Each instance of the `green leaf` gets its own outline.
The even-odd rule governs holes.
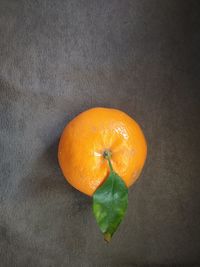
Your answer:
[[[93,212],[97,222],[101,230],[104,235],[104,240],[109,241],[121,222],[125,214],[127,208],[128,202],[128,189],[124,182],[119,175],[112,170],[109,176],[106,180],[95,192],[93,196]]]

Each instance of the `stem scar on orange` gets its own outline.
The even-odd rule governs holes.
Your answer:
[[[115,109],[98,107],[87,110],[81,113],[68,123],[63,132],[60,139],[58,151],[58,156],[59,164],[64,176],[71,185],[80,191],[88,195],[93,197],[93,212],[106,241],[109,241],[123,218],[127,208],[128,200],[128,189],[136,180],[139,176],[143,167],[147,153],[147,147],[144,135],[140,127],[132,118],[122,111]]]

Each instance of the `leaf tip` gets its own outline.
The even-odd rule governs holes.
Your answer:
[[[110,233],[109,232],[105,232],[107,233],[104,233],[104,239],[108,244],[110,242],[112,237]]]

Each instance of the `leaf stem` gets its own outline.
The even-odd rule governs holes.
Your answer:
[[[112,171],[113,173],[113,167],[110,159],[112,154],[111,151],[107,150],[105,150],[103,154],[103,157],[108,160],[109,165],[111,173]]]

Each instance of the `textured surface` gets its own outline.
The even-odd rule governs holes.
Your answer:
[[[199,72],[200,66],[199,1],[157,0],[112,1],[50,0],[0,0],[0,198],[0,265],[4,267],[95,266],[108,267],[163,264],[200,265],[200,201],[199,190],[200,186],[199,141],[200,130],[199,113]],[[68,185],[59,170],[56,154],[59,136],[65,124],[81,111],[92,106],[107,106],[122,109],[137,120],[143,127],[148,143],[148,159],[140,180],[131,188],[127,215],[118,232],[109,246],[103,241],[91,212],[91,200]]]

